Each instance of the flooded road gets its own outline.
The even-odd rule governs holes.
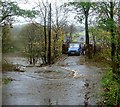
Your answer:
[[[100,97],[100,83],[99,83],[102,76],[101,71],[100,69],[92,66],[81,65],[79,64],[80,56],[68,56],[70,57],[65,56],[65,57],[53,65],[44,67],[26,67],[23,69],[27,72],[7,72],[3,73],[3,77],[10,77],[14,80],[12,82],[6,85],[3,85],[3,105],[96,105]],[[12,63],[16,63],[12,59]]]

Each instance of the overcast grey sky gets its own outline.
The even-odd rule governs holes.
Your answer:
[[[69,1],[67,0],[12,0],[10,1],[15,1],[19,3],[18,5],[22,8],[25,9],[30,9],[35,6],[35,3],[39,1],[41,2],[45,2],[48,1],[50,3],[54,4],[55,2],[59,4],[62,4]]]
[[[38,1],[45,2],[47,1],[53,5],[53,4],[57,3],[57,5],[60,5],[66,2],[71,1],[76,1],[74,0],[12,0],[10,1],[14,1],[18,2],[18,6],[23,9],[29,9],[29,10],[36,6],[36,4]],[[27,19],[25,19],[21,17],[15,17],[16,21],[17,19],[16,23],[13,24],[22,24],[27,22],[28,21],[30,20],[26,18]],[[71,13],[70,12],[69,18],[68,18],[70,22],[76,24],[78,26],[82,25],[80,23],[76,23],[78,22],[74,19],[75,14]],[[75,0],[78,1],[93,1],[93,0]],[[54,10],[54,7],[51,8]],[[99,0],[95,0],[94,1],[98,1]],[[107,0],[103,0],[101,1],[105,1]]]
[[[18,2],[18,6],[23,9],[31,9],[37,5],[35,4],[39,1],[43,2],[41,1],[46,2],[47,1],[53,5],[56,3],[58,4],[56,5],[60,5],[64,3],[70,1],[68,0],[18,0],[20,1],[16,0],[12,0],[10,1],[14,1]],[[14,23],[15,25],[18,24],[23,24],[27,22],[28,21],[30,20],[26,18],[27,19],[25,19],[21,17],[15,17],[16,22]],[[70,16],[68,16],[69,18],[67,19],[71,20],[73,21],[69,21],[75,23],[76,23],[74,19],[74,15],[72,12]],[[52,8],[54,11],[54,6]]]

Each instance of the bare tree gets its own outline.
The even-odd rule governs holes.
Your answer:
[[[68,25],[63,29],[65,30],[66,42],[68,43],[73,42],[73,35],[76,30],[76,28],[74,24],[70,24],[72,25]]]
[[[44,58],[46,65],[48,63],[47,58],[47,43],[48,45],[47,40],[48,37],[47,36],[47,31],[48,17],[48,5],[49,5],[47,1],[45,2],[37,0],[39,1],[37,3],[36,1],[36,6],[37,4],[36,9],[38,14],[37,19],[38,17],[40,21],[39,22],[37,22],[43,24],[44,28]],[[43,22],[44,23],[42,23],[42,22]]]
[[[53,49],[54,57],[58,56],[58,52],[59,54],[58,50],[58,46],[57,44],[59,43],[60,35],[61,37],[62,33],[66,33],[64,31],[64,29],[67,24],[68,11],[60,5],[59,6],[56,2],[53,7],[54,8],[56,9],[53,10],[52,19],[52,31],[55,33],[53,37]],[[62,41],[61,41],[62,43],[64,42]],[[58,45],[61,46],[62,47],[60,44]]]

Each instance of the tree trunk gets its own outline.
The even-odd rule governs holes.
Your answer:
[[[29,62],[31,65],[32,63],[32,57],[30,55]]]
[[[33,59],[33,65],[35,65],[36,61],[34,56]]]
[[[114,27],[114,21],[113,17],[114,13],[113,12],[114,8],[112,0],[111,0],[110,5],[110,12],[111,24],[112,22],[110,30],[111,34],[111,53],[112,67],[112,71],[114,74],[116,70],[116,66],[114,65],[116,65],[115,58],[115,54],[116,48],[114,40],[115,42],[115,33],[114,29],[115,25]]]
[[[120,2],[119,0],[118,14],[118,39],[117,50],[116,54],[117,52],[117,74],[119,79],[118,83],[120,83]],[[119,85],[119,91],[120,89],[120,84]]]
[[[88,12],[86,12],[85,15],[85,29],[86,41],[86,54],[89,59],[91,58],[90,47],[89,42],[89,38],[88,25]]]
[[[96,44],[95,35],[93,33],[93,42],[94,46],[93,51],[95,52],[93,52],[95,56],[96,52]]]
[[[56,43],[55,37],[53,43],[53,47],[54,59],[56,55],[55,56],[56,45],[55,47]]]
[[[47,58],[46,60],[47,50],[47,36],[46,31],[47,33],[46,26],[46,11],[45,9],[45,13],[44,24],[44,30],[45,42],[44,40],[45,44],[44,42],[45,46],[44,51],[44,56],[45,64],[47,64]]]
[[[54,59],[57,55],[57,51],[58,53],[57,49],[56,44],[58,41],[58,36],[57,32],[58,32],[57,30],[54,40],[53,47],[54,55]]]
[[[33,63],[32,60],[32,53],[31,55],[32,51],[32,42],[31,44],[29,40],[28,49],[28,53],[30,54],[29,59],[29,63],[32,64]]]
[[[50,2],[49,9],[50,7],[48,18],[48,39],[49,43],[48,48],[48,63],[50,66],[51,62],[51,4]]]

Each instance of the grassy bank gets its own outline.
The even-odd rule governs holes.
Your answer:
[[[101,94],[101,99],[100,103],[102,106],[113,107],[119,107],[120,105],[120,84],[117,80],[113,78],[114,74],[112,72],[111,67],[111,63],[110,58],[105,56],[102,54],[96,54],[92,59],[88,59],[84,56],[81,56],[80,60],[80,64],[84,64],[90,66],[95,66],[99,68],[101,68],[102,71],[104,76],[102,78],[101,82],[102,90],[103,90]]]
[[[114,74],[113,74],[111,70],[108,70],[105,74],[103,78],[102,79],[101,83],[103,88],[102,98],[101,101],[102,105],[105,105],[111,107],[119,107],[120,105],[120,90],[119,92],[120,86],[119,88],[120,84],[120,83],[117,82],[113,77]]]

